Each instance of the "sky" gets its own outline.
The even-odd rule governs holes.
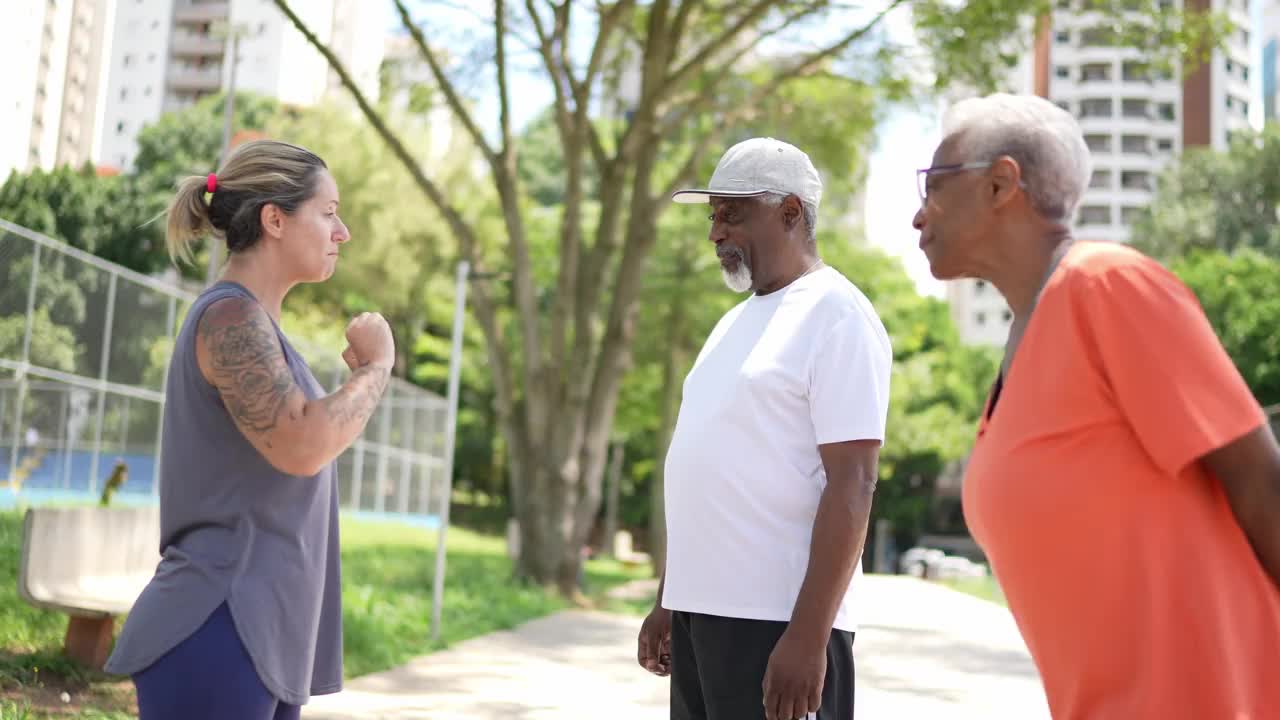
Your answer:
[[[869,176],[865,196],[865,229],[868,242],[899,258],[921,294],[942,297],[946,286],[932,277],[922,252],[918,248],[918,236],[910,222],[919,205],[914,170],[928,166],[939,137],[939,120],[934,110],[894,107],[878,129],[875,147],[869,161]],[[451,40],[474,41],[474,33],[485,32],[487,22],[473,8],[488,4],[460,0],[450,3],[428,0],[413,0],[423,11],[415,16],[429,21],[428,36],[440,38],[447,47]],[[537,68],[537,58],[509,47],[509,52],[527,69],[514,71],[510,85],[519,89],[519,101],[513,104],[513,123],[519,128],[553,101],[552,89]],[[886,18],[885,29],[892,41],[908,46],[915,45],[908,7],[901,8]],[[495,92],[479,92],[478,117],[485,121],[486,134],[495,135],[498,113]],[[587,57],[594,34],[585,23],[579,23],[571,41],[574,57]],[[847,24],[865,19],[864,12],[848,10],[843,20],[834,20],[819,28],[810,28],[811,33],[839,33]],[[1253,29],[1261,27],[1263,2],[1252,0],[1251,11]],[[1250,32],[1250,58],[1259,58],[1261,32]],[[1250,112],[1255,125],[1261,124],[1262,102],[1252,102]],[[1261,96],[1261,70],[1250,73],[1256,99]],[[475,77],[475,83],[492,82],[489,78]],[[399,30],[398,18],[391,16],[392,26]]]

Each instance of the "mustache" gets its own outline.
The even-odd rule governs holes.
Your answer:
[[[723,260],[731,258],[739,260],[745,260],[745,256],[742,250],[736,247],[724,246],[716,247],[716,253],[719,259]]]

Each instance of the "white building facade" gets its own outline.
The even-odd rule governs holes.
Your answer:
[[[0,57],[6,72],[5,91],[0,99],[0,183],[12,172],[39,168],[50,169],[59,164],[79,165],[93,158],[94,141],[102,118],[102,69],[109,44],[108,32],[116,0],[12,0],[0,7]]]
[[[180,110],[231,85],[230,35],[236,36],[236,91],[263,94],[290,105],[314,105],[331,90],[329,65],[273,3],[262,0],[121,0],[116,22],[99,163],[128,170],[136,157],[138,132],[166,112]],[[376,99],[386,26],[385,13],[378,3],[363,3],[346,0],[310,0],[292,5],[302,20],[328,45],[354,76],[368,83],[364,90]]]

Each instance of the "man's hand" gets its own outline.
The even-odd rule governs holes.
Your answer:
[[[827,662],[825,642],[817,644],[788,629],[782,636],[771,654],[763,682],[765,714],[766,720],[803,720],[807,715],[818,711],[825,680]]]
[[[638,663],[653,674],[663,677],[669,675],[671,667],[671,638],[672,616],[671,611],[657,605],[644,620],[638,639]]]

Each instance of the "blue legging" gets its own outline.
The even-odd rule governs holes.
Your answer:
[[[231,718],[242,720],[299,720],[300,706],[280,702],[263,685],[237,633],[228,606],[223,602],[198,630],[153,664],[133,677],[136,688],[140,720],[209,720]]]

